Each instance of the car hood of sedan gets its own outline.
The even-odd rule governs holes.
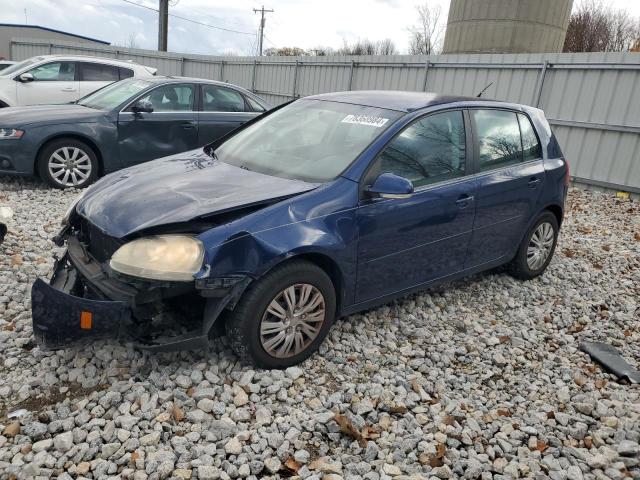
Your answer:
[[[80,121],[88,121],[104,115],[105,111],[90,108],[75,104],[64,104],[60,105],[48,105],[4,108],[0,109],[0,126],[11,127],[15,128],[33,124],[51,124],[72,123]]]
[[[163,225],[187,222],[199,217],[204,217],[295,195],[316,188],[317,184],[281,178],[250,171],[215,160],[200,149],[149,162],[117,172],[107,176],[88,189],[76,208],[77,213],[110,236],[120,238],[142,230]]]

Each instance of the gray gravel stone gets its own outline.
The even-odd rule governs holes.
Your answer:
[[[515,477],[560,480],[602,480],[640,472],[640,391],[632,385],[623,385],[592,363],[577,347],[585,339],[613,344],[629,360],[640,358],[637,287],[640,283],[640,242],[634,237],[640,230],[638,203],[614,198],[610,195],[571,189],[556,255],[544,275],[531,281],[518,281],[499,270],[416,294],[336,322],[317,355],[290,369],[269,371],[248,368],[231,353],[226,339],[215,339],[203,351],[152,355],[118,342],[97,342],[82,348],[47,352],[33,346],[29,288],[36,277],[49,275],[54,255],[61,257],[64,251],[49,242],[58,229],[59,218],[78,192],[50,190],[33,180],[0,178],[0,202],[15,209],[16,221],[0,250],[0,345],[5,369],[0,377],[0,401],[9,412],[22,402],[35,406],[21,417],[19,431],[12,433],[7,420],[0,427],[0,470],[17,478],[116,478],[157,480],[161,478],[279,478],[289,457],[301,464],[299,478],[402,480],[450,478],[501,480]],[[337,412],[357,431],[371,436],[365,444],[344,433],[334,417]],[[446,448],[442,466],[429,466],[441,443]]]

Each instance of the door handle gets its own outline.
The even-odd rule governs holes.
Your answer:
[[[457,199],[455,203],[460,208],[465,208],[474,200],[474,196],[464,194]]]
[[[196,125],[194,124],[182,124],[182,128],[186,130],[190,129],[194,129]]]
[[[76,90],[75,88],[71,87],[66,87],[68,88],[64,88],[60,91],[67,92],[75,92]]]
[[[528,184],[530,188],[536,188],[539,183],[540,183],[540,179],[536,177],[532,177],[529,181]]]

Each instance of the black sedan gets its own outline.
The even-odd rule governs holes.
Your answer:
[[[197,148],[220,137],[270,108],[269,104],[249,91],[227,83],[179,77],[156,77],[148,79],[128,79],[110,85],[72,104],[9,108],[0,110],[0,174],[37,175],[54,187],[61,188],[71,187],[82,188],[93,182],[98,176],[143,162]]]

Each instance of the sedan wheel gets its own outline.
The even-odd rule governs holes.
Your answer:
[[[557,216],[549,211],[544,211],[536,220],[524,237],[515,256],[509,265],[509,269],[512,275],[523,280],[528,280],[542,274],[546,269],[551,260],[556,247],[557,237],[559,229]]]
[[[539,225],[530,238],[529,245],[527,251],[527,264],[531,270],[538,270],[546,261],[548,259],[554,244],[555,234],[553,227],[549,222],[544,222]]]
[[[268,354],[276,358],[287,358],[297,355],[305,350],[317,337],[325,320],[326,315],[325,302],[322,293],[315,287],[309,284],[295,284],[279,292],[269,304],[262,317],[260,332],[261,345]]]
[[[264,368],[285,368],[300,363],[316,351],[329,331],[336,314],[336,292],[334,284],[326,272],[317,265],[305,260],[292,260],[274,268],[247,288],[238,303],[226,319],[225,326],[228,339],[234,351],[242,358]]]
[[[50,157],[48,163],[48,167],[49,173],[54,180],[64,187],[77,187],[84,184],[91,175],[92,171],[92,164],[91,160],[86,152],[80,148],[76,147],[62,147],[53,152]]]
[[[62,189],[71,187],[76,188],[82,188],[88,186],[97,178],[99,167],[98,158],[94,149],[85,143],[74,138],[61,138],[48,143],[39,153],[37,161],[38,172],[41,178],[53,187]]]

